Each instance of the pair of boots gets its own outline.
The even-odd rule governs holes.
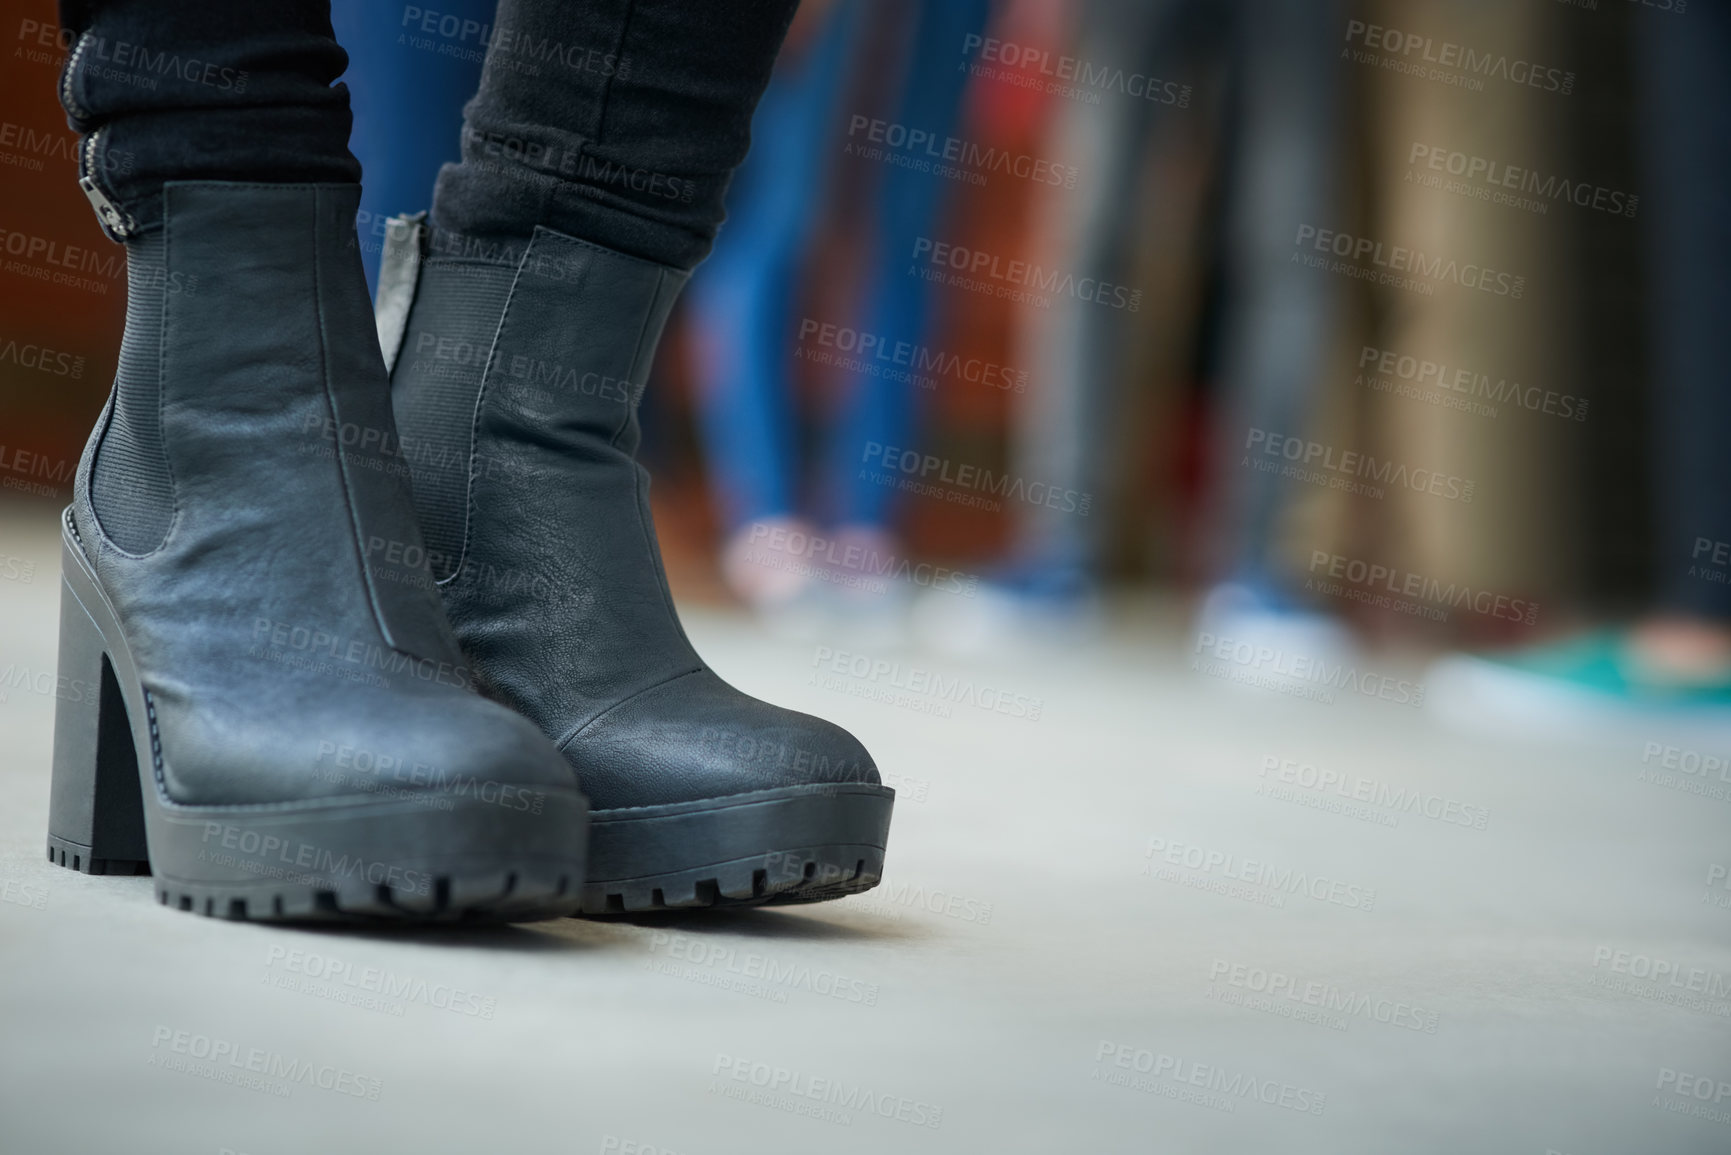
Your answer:
[[[185,182],[166,186],[163,229],[128,241],[129,309],[115,388],[82,457],[63,527],[63,572],[49,860],[90,873],[152,873],[160,903],[230,918],[520,919],[696,906],[822,900],[870,888],[880,877],[892,801],[864,748],[840,727],[750,698],[719,679],[692,650],[672,606],[650,515],[635,412],[661,330],[686,274],[543,229],[511,259],[430,244],[419,220],[394,221],[374,322],[354,238],[357,186]]]

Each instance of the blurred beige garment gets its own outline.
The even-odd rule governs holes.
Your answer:
[[[1581,394],[1570,336],[1569,214],[1584,209],[1527,194],[1525,206],[1488,199],[1519,194],[1520,170],[1571,177],[1559,143],[1571,107],[1556,20],[1576,15],[1552,5],[1512,4],[1502,0],[1364,1],[1342,36],[1341,64],[1355,90],[1365,206],[1361,219],[1332,226],[1382,247],[1385,261],[1397,245],[1454,263],[1467,282],[1471,266],[1495,270],[1492,292],[1409,270],[1404,275],[1430,291],[1363,282],[1356,336],[1348,334],[1330,411],[1337,416],[1324,440],[1474,483],[1470,503],[1392,485],[1381,500],[1333,501],[1332,527],[1309,520],[1309,532],[1341,543],[1337,551],[1431,578],[1555,604],[1567,590],[1579,546],[1556,511],[1569,509],[1571,466],[1584,441],[1567,398]],[[1385,352],[1439,365],[1451,382],[1462,369],[1503,398],[1375,372]],[[1457,81],[1476,76],[1457,63],[1468,52],[1492,59],[1479,90]],[[1538,411],[1511,400],[1513,382]],[[1473,627],[1472,614],[1455,613],[1450,625]],[[1388,386],[1416,386],[1425,396],[1400,395]],[[1507,191],[1485,177],[1517,182]],[[1517,83],[1537,68],[1537,83]]]

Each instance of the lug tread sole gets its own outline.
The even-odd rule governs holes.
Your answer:
[[[354,922],[497,923],[557,918],[575,914],[579,899],[575,882],[582,874],[574,866],[563,871],[514,869],[434,875],[425,894],[363,882],[333,889],[308,885],[237,886],[158,878],[154,888],[158,903],[173,909],[237,921],[350,923]],[[92,858],[88,847],[50,836],[47,859],[54,865],[92,875],[144,876],[152,873],[147,862]]]
[[[578,899],[571,875],[526,875],[522,870],[504,870],[483,874],[435,875],[427,895],[364,883],[333,889],[302,885],[274,885],[267,888],[242,888],[159,879],[154,889],[161,905],[210,917],[259,922],[496,924],[562,917],[573,913]]]
[[[867,891],[879,884],[883,875],[884,848],[868,846],[834,846],[771,852],[695,869],[631,879],[592,881],[582,888],[580,913],[585,916],[621,915],[704,908],[718,909],[811,903],[832,900]]]

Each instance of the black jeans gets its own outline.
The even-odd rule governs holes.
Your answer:
[[[749,147],[749,123],[798,0],[581,0],[502,0],[489,28],[448,30],[436,9],[405,4],[402,34],[485,41],[487,50],[481,87],[466,109],[461,163],[446,166],[437,183],[431,218],[443,242],[511,258],[538,224],[672,267],[691,268],[706,255],[721,221],[727,183]],[[105,223],[121,239],[161,226],[161,184],[175,179],[305,182],[359,180],[360,170],[347,145],[351,123],[347,89],[337,81],[349,59],[332,34],[328,0],[236,0],[196,5],[167,0],[61,0],[61,19],[71,46],[59,93],[72,127],[83,135],[79,174],[114,211]]]

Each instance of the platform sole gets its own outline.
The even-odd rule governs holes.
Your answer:
[[[163,786],[158,721],[117,619],[67,521],[63,525],[60,653],[48,846],[49,861],[88,874],[153,875],[158,902],[171,908],[219,917],[253,920],[523,921],[569,915],[577,910],[586,856],[587,801],[577,788],[536,786],[534,811],[468,795],[428,792],[387,798],[368,794],[275,804],[188,807],[169,799]]]
[[[816,784],[651,807],[596,810],[591,815],[588,879],[582,889],[581,914],[602,915],[704,907],[728,907],[825,901],[868,890],[880,882],[895,792],[886,786],[862,784]]]

